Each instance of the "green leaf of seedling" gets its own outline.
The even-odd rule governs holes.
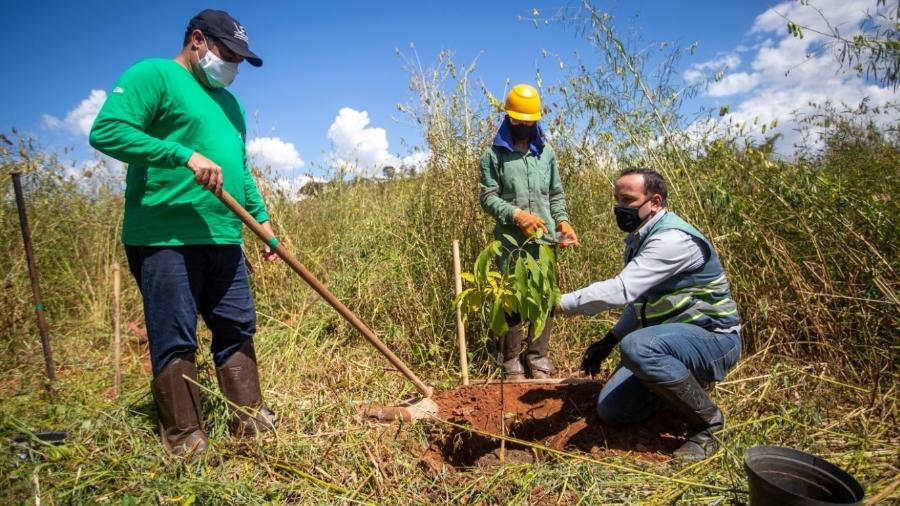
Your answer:
[[[555,254],[552,248],[547,245],[541,244],[539,251],[539,257],[541,261],[545,261],[549,264],[555,263]]]
[[[503,237],[514,247],[518,247],[519,245],[517,240],[512,236],[508,234],[503,234]]]
[[[516,262],[514,275],[515,279],[516,288],[517,292],[524,294],[527,292],[528,280],[528,272],[523,259],[519,258]]]
[[[466,281],[470,283],[475,283],[475,275],[469,272],[462,272],[460,275],[461,278]]]
[[[483,285],[487,283],[487,275],[490,261],[492,256],[493,256],[492,249],[493,242],[481,251],[476,260],[474,274],[476,281],[478,285]]]
[[[493,304],[490,315],[490,328],[495,335],[502,336],[506,334],[508,330],[508,326],[502,304],[502,300],[496,299]]]
[[[515,293],[511,292],[503,294],[502,301],[503,308],[507,314],[515,313],[518,308],[518,300]]]
[[[454,298],[453,305],[455,307],[461,303],[465,306],[468,306],[468,301],[471,297],[473,292],[476,290],[472,288],[469,288],[464,290]]]
[[[558,306],[561,301],[561,292],[558,287],[554,287],[551,292],[551,296],[549,302],[549,308],[547,309],[552,310]]]
[[[533,257],[527,256],[525,263],[532,281],[538,279],[539,275],[539,267],[537,263]]]
[[[557,278],[557,274],[555,266],[550,266],[547,271],[547,278],[553,288],[558,286]]]
[[[528,268],[529,276],[529,285],[531,289],[537,289],[540,285],[542,277],[540,268],[536,261],[533,258],[529,257],[526,263]],[[540,297],[536,297],[536,300],[540,300]]]
[[[467,299],[468,307],[468,312],[473,313],[480,311],[484,303],[484,295],[482,291],[477,289],[472,291]]]
[[[532,320],[532,324],[533,332],[534,336],[539,336],[543,330],[546,324],[546,315],[544,315],[539,317]]]

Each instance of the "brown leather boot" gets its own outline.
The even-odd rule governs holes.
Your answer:
[[[532,333],[526,354],[525,361],[528,369],[527,373],[529,377],[537,379],[545,379],[552,378],[556,372],[552,362],[548,356],[550,336],[553,328],[553,317],[551,314],[547,319],[544,327],[540,335],[535,339]]]
[[[256,357],[252,339],[248,339],[241,346],[222,366],[216,369],[217,376],[221,390],[225,397],[230,403],[228,407],[232,415],[232,432],[238,436],[266,432],[273,429],[277,418],[275,414],[263,404],[260,387]]]
[[[154,379],[150,385],[156,406],[162,442],[165,449],[172,455],[198,454],[206,449],[208,445],[207,437],[201,426],[201,419],[199,390],[196,384],[197,377],[194,352],[186,352],[173,358]],[[195,382],[187,381],[183,376],[189,378]]]
[[[508,332],[501,340],[501,360],[504,370],[506,381],[517,381],[525,378],[525,371],[521,361],[521,349],[524,333],[522,327],[522,322],[509,326]]]

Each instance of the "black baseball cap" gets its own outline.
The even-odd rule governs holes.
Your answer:
[[[199,29],[204,33],[222,42],[229,50],[242,57],[253,66],[258,67],[262,66],[262,59],[250,50],[248,36],[243,26],[228,13],[220,10],[206,9],[192,18],[187,27],[188,31]]]

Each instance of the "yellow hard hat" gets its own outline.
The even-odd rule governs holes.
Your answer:
[[[538,121],[541,117],[541,105],[538,91],[533,86],[526,84],[516,84],[507,96],[504,106],[505,112],[512,118],[523,121]]]

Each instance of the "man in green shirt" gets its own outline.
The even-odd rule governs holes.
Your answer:
[[[234,79],[243,60],[258,68],[263,61],[249,49],[247,31],[225,11],[204,10],[189,21],[180,54],[173,59],[148,59],[137,62],[120,77],[96,119],[89,136],[92,147],[128,164],[122,237],[131,271],[142,293],[154,379],[151,384],[164,448],[173,454],[200,453],[207,447],[207,437],[202,428],[195,362],[197,313],[201,315],[212,334],[211,347],[221,390],[233,409],[231,426],[237,435],[271,430],[276,416],[263,404],[252,338],[256,329],[256,315],[242,250],[241,222],[215,196],[225,189],[271,232],[267,211],[246,161],[244,111],[234,95],[225,89]],[[276,257],[267,246],[263,254],[268,261]]]

